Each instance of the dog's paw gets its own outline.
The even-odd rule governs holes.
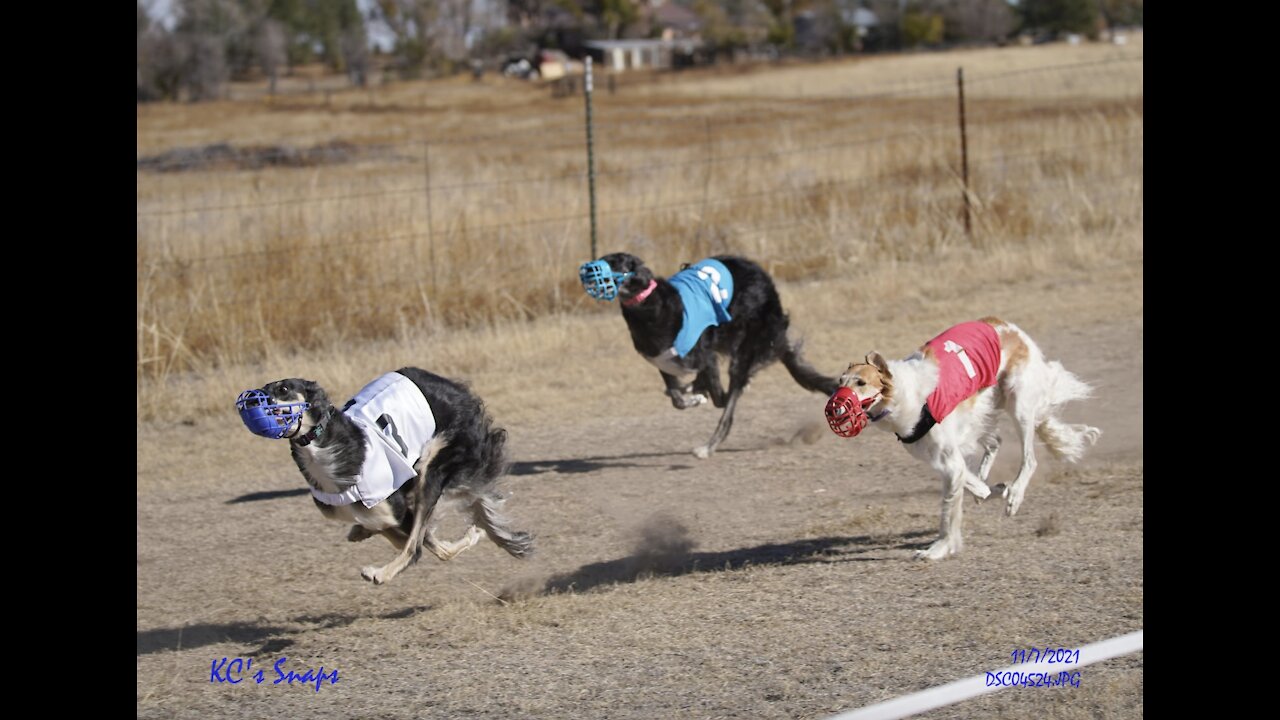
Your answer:
[[[692,454],[701,459],[708,459],[713,453],[712,449],[707,445],[695,447]]]
[[[701,394],[683,394],[674,396],[672,400],[674,408],[681,410],[699,406],[708,402],[708,396]]]
[[[915,559],[937,561],[955,554],[960,550],[950,540],[945,538],[937,540],[925,549],[916,551],[914,555]]]
[[[1020,488],[1015,485],[1009,488],[1006,495],[1007,499],[1006,510],[1006,515],[1011,516],[1015,515],[1023,501],[1025,491],[1025,487]]]
[[[1008,488],[1004,483],[994,485],[989,487],[989,495],[985,498],[974,497],[979,505],[986,499],[1002,499],[1007,496]]]
[[[983,482],[979,480],[974,484],[968,487],[969,491],[975,498],[979,502],[986,499],[992,495],[992,489]]]
[[[381,567],[373,566],[367,566],[361,569],[361,574],[364,579],[378,585],[383,583],[383,570]]]
[[[373,536],[375,533],[359,525],[353,525],[350,530],[346,538],[348,542],[360,542]]]

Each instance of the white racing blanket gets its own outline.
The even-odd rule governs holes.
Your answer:
[[[346,505],[359,501],[366,507],[371,507],[386,499],[417,473],[413,468],[427,442],[434,436],[436,427],[433,413],[426,399],[413,381],[399,373],[391,372],[378,378],[360,390],[344,412],[363,430],[365,438],[365,456],[363,465],[354,485],[341,493],[328,493],[312,488],[312,495],[322,503],[335,506]]]

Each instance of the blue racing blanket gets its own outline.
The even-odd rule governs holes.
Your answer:
[[[679,357],[685,357],[693,348],[706,328],[728,322],[732,319],[727,309],[733,297],[733,278],[724,264],[714,259],[704,259],[671,277],[668,282],[677,289],[683,304],[682,326],[674,342],[674,349]]]

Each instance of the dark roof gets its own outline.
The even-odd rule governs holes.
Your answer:
[[[687,29],[697,28],[701,26],[701,22],[697,15],[691,10],[671,2],[667,2],[652,11],[651,17],[654,24],[660,26]]]

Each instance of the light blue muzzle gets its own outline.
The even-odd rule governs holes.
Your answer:
[[[299,402],[282,404],[278,403],[269,395],[261,390],[245,390],[237,399],[236,404],[242,420],[248,429],[256,435],[272,439],[282,439],[310,407],[308,402]]]
[[[589,296],[597,300],[612,301],[618,296],[618,284],[625,281],[634,275],[634,272],[620,273],[614,272],[609,264],[601,259],[584,263],[580,267],[579,276],[584,289]]]

